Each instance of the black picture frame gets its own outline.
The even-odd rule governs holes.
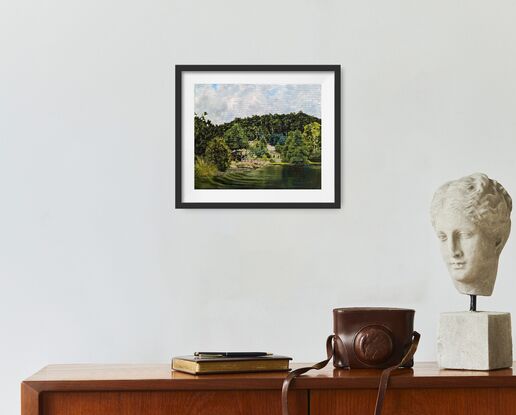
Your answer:
[[[341,205],[341,102],[341,65],[175,65],[175,134],[176,138],[175,149],[175,209],[192,208],[196,209],[215,208],[232,209],[236,208],[253,209],[259,208],[288,209],[294,208],[309,209],[317,208],[330,209],[339,209]],[[183,111],[182,105],[183,95],[183,73],[194,71],[203,72],[284,72],[329,72],[334,74],[334,89],[333,94],[334,108],[334,178],[333,201],[329,202],[218,202],[184,202],[183,197],[183,153],[183,127],[182,123]]]

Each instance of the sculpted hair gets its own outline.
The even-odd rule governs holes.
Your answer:
[[[512,208],[512,199],[503,186],[496,181],[491,179],[485,174],[477,173],[453,181],[447,182],[436,191],[431,204],[431,214],[432,224],[435,228],[435,219],[440,210],[444,207],[445,203],[447,208],[454,208],[464,213],[469,220],[489,233],[497,236],[502,249],[507,240],[510,232],[511,224],[510,216]]]

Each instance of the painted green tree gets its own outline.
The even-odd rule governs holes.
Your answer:
[[[310,153],[310,150],[307,144],[303,138],[303,134],[298,130],[294,130],[296,131],[291,131],[287,134],[287,138],[284,147],[283,146],[282,151],[283,161],[294,164],[307,164]]]
[[[309,150],[309,159],[312,161],[321,161],[321,126],[318,122],[314,122],[304,126],[303,135],[303,139]]]
[[[238,123],[234,123],[224,132],[224,139],[231,150],[236,150],[248,147],[248,137],[246,132],[244,128]]]
[[[250,149],[251,151],[256,157],[261,158],[265,157],[270,159],[270,155],[268,151],[267,145],[267,141],[263,137],[262,139],[256,140],[254,141],[252,146]]]
[[[215,165],[219,171],[226,171],[230,165],[231,159],[231,151],[224,139],[220,137],[216,137],[207,144],[205,156],[207,161]]]
[[[206,112],[200,115],[194,114],[194,129],[195,151],[195,155],[201,155],[205,153],[208,142],[215,137],[216,127],[210,120],[206,118],[207,114]]]

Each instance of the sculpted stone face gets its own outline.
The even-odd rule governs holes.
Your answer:
[[[441,252],[444,260],[454,284],[458,291],[464,294],[490,296],[493,291],[497,273],[499,257],[510,231],[510,214],[512,207],[512,202],[510,197],[501,185],[482,174],[475,174],[458,180],[447,183],[437,191],[432,202],[432,221],[436,234],[440,241]]]
[[[496,240],[471,221],[463,214],[454,209],[442,210],[435,220],[435,229],[440,242],[440,246],[442,255],[451,277],[457,289],[464,294],[491,295],[496,279],[499,254]]]

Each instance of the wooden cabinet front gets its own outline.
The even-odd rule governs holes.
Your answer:
[[[53,365],[46,367],[21,384],[22,415],[281,415],[281,389],[286,373],[278,372],[227,374],[196,376],[171,371],[168,364],[150,365]],[[435,363],[418,363],[413,368],[396,371],[391,377],[386,395],[383,415],[516,415],[516,369],[504,369],[487,372],[473,371],[441,370]],[[296,379],[291,386],[289,397],[290,415],[373,415],[381,370],[363,369],[342,370],[328,367],[320,371],[312,371]]]
[[[516,415],[516,388],[450,388],[412,389],[392,389],[387,391],[382,415],[455,415],[459,414],[476,415]],[[373,415],[376,396],[376,390],[349,389],[347,390],[312,390],[310,396],[310,415]]]
[[[264,415],[281,415],[281,402],[280,391],[269,391],[141,391],[77,392],[45,392],[41,394],[41,401],[42,415],[112,415],[116,414],[131,415]],[[292,415],[308,415],[307,391],[294,391],[289,397],[289,407]]]

